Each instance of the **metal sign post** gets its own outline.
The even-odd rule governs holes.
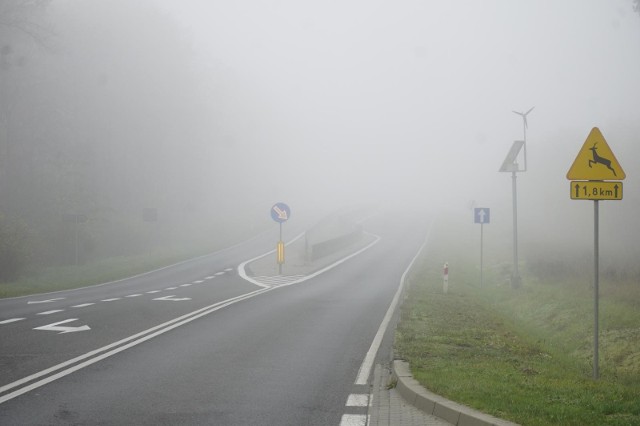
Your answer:
[[[599,200],[622,200],[622,182],[605,182],[611,179],[624,180],[626,176],[599,129],[595,126],[591,131],[567,174],[567,179],[572,180],[570,188],[570,198],[580,200],[594,200],[594,336],[593,379],[599,379]]]
[[[291,211],[288,205],[280,202],[273,205],[270,211],[273,220],[279,223],[279,240],[276,247],[277,259],[279,275],[282,275],[282,269],[285,262],[285,253],[284,249],[285,245],[283,241],[282,232],[282,224],[290,218]]]
[[[517,187],[516,183],[517,179],[516,172],[523,172],[527,169],[520,169],[517,160],[518,155],[523,146],[525,146],[525,141],[514,141],[499,171],[502,172],[512,172],[512,191],[513,213],[513,270],[511,278],[511,284],[512,288],[519,288],[521,285],[521,278],[519,273],[518,246],[518,238],[517,233],[518,229],[517,216]],[[526,157],[525,155],[524,163],[526,164]]]

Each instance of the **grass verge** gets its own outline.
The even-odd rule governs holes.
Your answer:
[[[246,233],[239,232],[235,234],[227,232],[224,236],[220,236],[214,241],[204,242],[200,241],[156,248],[137,255],[113,257],[91,261],[85,264],[53,267],[49,267],[27,275],[13,282],[0,283],[0,298],[4,298],[51,292],[76,288],[113,281],[146,272],[222,249],[247,238]]]
[[[396,355],[409,361],[414,377],[429,390],[492,415],[526,425],[640,425],[640,311],[637,306],[640,295],[637,283],[617,283],[615,289],[605,286],[601,294],[600,380],[592,379],[593,345],[593,296],[588,283],[547,280],[539,282],[531,276],[524,275],[524,286],[516,291],[510,288],[496,268],[485,272],[484,286],[479,288],[475,263],[462,253],[457,253],[451,242],[436,238],[414,270],[396,334]],[[442,294],[442,262],[428,259],[440,256],[443,251],[450,265],[449,293]]]

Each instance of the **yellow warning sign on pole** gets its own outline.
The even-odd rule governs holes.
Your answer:
[[[589,134],[566,176],[570,180],[592,180],[596,181],[613,180],[624,180],[626,176],[624,171],[598,128],[594,127]]]

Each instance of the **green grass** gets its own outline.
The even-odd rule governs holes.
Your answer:
[[[42,268],[42,270],[32,272],[13,282],[0,283],[0,298],[14,297],[76,288],[113,281],[146,272],[225,248],[246,238],[247,232],[230,232],[226,230],[223,236],[219,233],[213,241],[194,241],[171,246],[159,247],[137,255],[112,257],[92,261],[85,264]]]
[[[478,272],[471,256],[455,248],[458,242],[435,235],[425,254],[413,270],[407,299],[401,309],[401,319],[396,332],[396,352],[398,357],[408,360],[415,378],[431,391],[495,416],[528,425],[640,425],[640,288],[633,282],[602,283],[600,314],[600,380],[593,380],[593,292],[589,282],[565,280],[558,281],[550,277],[540,280],[524,271],[522,288],[514,290],[506,283],[502,268],[486,268],[483,288],[479,287]],[[433,258],[446,258],[450,265],[449,293],[443,294],[441,261]]]

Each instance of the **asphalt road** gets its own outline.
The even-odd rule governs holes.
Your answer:
[[[399,286],[402,275],[426,238],[427,220],[415,221],[395,215],[379,215],[367,221],[364,228],[381,239],[363,252],[311,279],[285,286],[257,286],[238,275],[238,265],[271,247],[270,236],[264,236],[227,250],[127,280],[78,290],[0,301],[0,425],[126,425],[340,425],[346,419],[366,419],[367,408],[352,403],[369,394],[371,377],[365,372],[365,383],[356,384],[363,362]],[[389,359],[389,334],[376,357]]]

